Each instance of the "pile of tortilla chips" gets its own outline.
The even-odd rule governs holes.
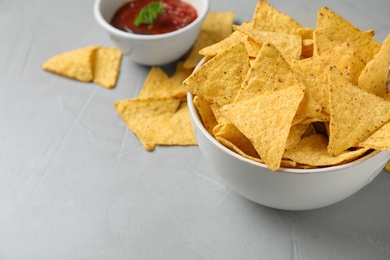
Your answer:
[[[42,69],[65,77],[85,82],[94,82],[97,84],[107,88],[111,88],[115,87],[119,73],[122,54],[117,48],[111,47],[102,47],[97,45],[95,46],[88,46],[58,54],[50,58],[42,64]]]
[[[252,20],[233,26],[234,32],[219,42],[200,49],[199,54],[206,56],[204,64],[183,82],[184,87],[194,95],[194,104],[207,131],[221,143],[230,149],[245,157],[264,164],[273,171],[277,170],[281,167],[300,168],[324,167],[346,163],[361,157],[374,150],[390,150],[390,103],[386,86],[389,76],[390,34],[381,45],[373,39],[374,30],[362,31],[327,7],[318,10],[316,28],[304,28],[292,18],[276,9],[266,1],[260,0],[255,9]]]
[[[154,150],[157,145],[171,146],[176,145],[186,146],[191,145],[196,145],[197,143],[192,127],[188,110],[186,98],[186,91],[182,84],[183,80],[187,78],[203,57],[198,53],[200,49],[218,42],[224,38],[231,34],[234,15],[232,12],[218,12],[214,13],[209,13],[203,24],[199,35],[194,45],[187,55],[176,65],[176,70],[172,76],[168,76],[161,67],[152,67],[138,96],[139,97],[116,101],[115,108],[130,130],[134,132],[142,144],[145,150],[150,151]]]

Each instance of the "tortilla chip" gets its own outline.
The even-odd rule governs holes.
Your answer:
[[[222,112],[221,113],[220,108],[222,107],[215,103],[209,105],[212,110],[219,125],[220,123],[221,125],[231,123],[229,119],[224,116]]]
[[[93,64],[95,56],[96,50],[101,46],[92,46],[88,47],[85,47],[65,52],[54,56],[49,59],[42,64],[42,69],[53,73],[73,79],[78,80],[85,82],[91,82],[94,76],[93,73]]]
[[[300,141],[302,136],[307,130],[311,124],[296,124],[291,127],[287,140],[286,147],[285,149],[289,149],[295,146]]]
[[[311,135],[300,140],[299,143],[292,148],[286,150],[283,156],[296,162],[302,164],[314,166],[319,167],[336,165],[338,164],[347,162],[359,158],[364,154],[370,149],[363,148],[352,151],[343,151],[340,155],[336,156],[332,156],[328,154],[327,150],[328,140],[324,135],[320,134],[314,134],[316,135]]]
[[[169,121],[172,116],[178,109],[180,105],[180,101],[175,99],[167,99],[163,100],[151,99],[144,100],[138,99],[130,99],[128,100],[120,100],[115,103],[115,108],[118,112],[130,130],[135,133],[146,150],[152,151],[158,143],[157,139],[161,131],[161,126],[164,121]]]
[[[120,69],[120,66],[122,55],[121,51],[118,49],[113,47],[109,48],[107,47],[103,47],[96,50],[96,52],[93,67],[93,82],[94,82],[106,88],[112,88],[116,85]]]
[[[274,171],[279,169],[289,133],[290,132],[291,124],[299,104],[303,98],[305,90],[303,86],[298,85],[272,92],[267,92],[249,99],[234,103],[221,107],[221,110],[226,116],[252,143],[258,153],[268,168]]]
[[[318,55],[342,43],[349,42],[354,47],[357,52],[357,55],[367,64],[380,49],[380,44],[373,39],[370,35],[358,29],[354,25],[326,7],[324,7],[319,9],[317,19],[317,25],[313,35],[314,43],[314,55]]]
[[[241,42],[243,42],[245,44],[247,51],[249,57],[252,58],[256,58],[258,54],[261,49],[262,45],[257,42],[250,37],[246,35],[242,38],[241,37]]]
[[[359,147],[364,147],[379,150],[386,150],[390,151],[390,123],[386,123],[385,125],[380,128],[376,131],[364,141],[358,144]]]
[[[156,145],[195,145],[196,142],[188,112],[187,103],[182,103],[176,99],[131,99],[127,100],[120,100],[115,103],[115,108],[130,130],[135,133],[146,150],[150,151],[154,150]]]
[[[238,31],[235,31],[227,37],[220,41],[212,45],[206,47],[200,50],[199,53],[200,55],[209,56],[215,56],[230,48],[243,40],[241,39],[246,36],[246,35]],[[252,27],[251,23],[247,22],[240,25],[244,27],[247,26]]]
[[[145,80],[143,87],[140,92],[138,96],[138,98],[142,99],[157,98],[161,98],[161,95],[158,94],[160,86],[161,86],[163,82],[169,79],[169,77],[161,67],[152,67],[149,71],[149,72]]]
[[[222,124],[217,125],[214,129],[214,134],[217,140],[230,149],[247,158],[253,159],[255,158],[259,161],[260,157],[254,147],[250,140],[237,129],[231,122],[227,124]]]
[[[387,90],[387,83],[389,72],[390,56],[390,33],[382,44],[380,51],[376,54],[372,60],[368,62],[360,75],[358,79],[358,86],[362,89],[381,97],[385,97]]]
[[[344,76],[348,78],[348,80],[355,84],[357,83],[357,79],[364,65],[360,59],[355,54],[354,50],[349,43],[343,43],[325,52],[318,56],[313,57],[309,59],[302,60],[298,63],[300,72],[302,75],[302,79],[307,88],[307,92],[311,94],[316,101],[320,104],[322,109],[325,113],[329,114],[329,88],[325,72],[329,66],[333,65],[340,69]]]
[[[255,29],[262,31],[282,32],[289,34],[297,34],[297,29],[303,27],[299,23],[292,18],[285,14],[279,11],[269,3],[264,0],[259,0],[256,6],[253,16],[253,24]]]
[[[301,35],[302,40],[313,40],[313,33],[315,29],[314,28],[302,27],[301,28],[297,28],[297,33],[300,37]]]
[[[249,67],[249,59],[247,55],[245,45],[240,42],[229,49],[216,56],[204,64],[183,82],[183,86],[190,92],[195,95],[199,95],[210,103],[216,103],[221,106],[232,102],[238,91]]]
[[[333,156],[339,155],[344,151],[354,146],[363,141],[375,131],[381,127],[390,120],[390,103],[379,97],[371,93],[364,91],[350,83],[336,67],[330,67],[328,71],[329,73],[330,99],[330,121],[328,153]]]
[[[174,73],[171,77],[166,78],[154,91],[154,95],[155,97],[164,98],[175,98],[179,99],[184,100],[186,99],[186,95],[187,93],[185,89],[182,85],[183,81],[192,73],[192,70],[184,68],[183,63],[184,62],[180,62],[176,65],[176,69]]]
[[[197,110],[202,121],[203,125],[209,133],[209,134],[213,136],[214,134],[213,130],[214,128],[218,123],[213,112],[213,111],[210,106],[210,103],[196,95],[193,99],[193,103]]]
[[[314,41],[309,39],[303,39],[302,42],[302,47],[301,56],[304,58],[309,58],[313,56],[313,51]]]
[[[160,127],[160,133],[157,144],[162,145],[167,145],[171,146],[175,145],[186,146],[190,146],[197,145],[196,139],[189,114],[189,111],[187,102],[181,102],[179,108],[173,115],[170,119],[163,122]],[[161,129],[165,129],[162,132]]]
[[[237,26],[233,26],[234,30],[240,31],[250,37],[255,41],[261,45],[267,42],[271,42],[280,52],[286,60],[290,62],[299,60],[301,55],[302,45],[302,38],[298,35],[294,35],[278,32],[260,31],[246,27]]]
[[[253,97],[255,95],[269,91],[274,91],[298,84],[300,81],[300,76],[293,71],[289,64],[284,58],[277,48],[272,43],[268,42],[263,45],[263,46],[247,74],[240,90],[234,102],[242,101],[241,100]]]

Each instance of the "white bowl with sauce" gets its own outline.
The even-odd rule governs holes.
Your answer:
[[[186,53],[192,46],[198,37],[202,23],[207,15],[209,8],[209,0],[183,0],[193,6],[197,11],[197,18],[190,24],[182,28],[172,32],[154,35],[145,35],[126,32],[116,28],[109,23],[115,13],[125,2],[122,0],[96,0],[94,4],[94,15],[98,23],[109,35],[114,44],[121,50],[123,54],[128,55],[131,60],[137,63],[150,66],[157,66],[167,64],[176,61]]]

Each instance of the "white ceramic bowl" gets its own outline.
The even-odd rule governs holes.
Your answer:
[[[191,4],[197,11],[198,15],[197,19],[187,26],[176,31],[159,35],[146,35],[134,34],[122,31],[110,25],[109,21],[119,7],[123,5],[124,0],[96,0],[94,4],[94,15],[98,23],[109,35],[113,42],[123,53],[127,55],[135,62],[145,65],[154,66],[163,65],[175,61],[184,55],[191,47],[194,43],[200,31],[201,25],[207,14],[209,9],[209,0],[183,0]]]
[[[187,97],[190,114],[199,148],[213,171],[230,187],[236,192],[246,198],[262,205],[278,209],[289,210],[306,210],[324,207],[341,201],[352,195],[371,182],[382,170],[390,158],[390,152],[386,151],[371,153],[355,161],[339,166],[314,169],[294,169],[282,168],[277,171],[271,171],[263,164],[245,158],[227,148],[221,144],[209,134],[202,124],[200,117],[192,101],[194,96],[188,92]],[[195,69],[201,65],[203,61]]]
[[[345,199],[352,195],[371,182],[384,167],[387,162],[390,158],[390,152],[385,151],[381,152],[374,152],[360,159],[341,166],[313,169],[292,169],[282,168],[277,171],[271,171],[263,164],[255,162],[241,156],[222,145],[211,136],[204,127],[201,121],[198,113],[192,101],[193,95],[188,93],[187,98],[191,119],[193,124],[199,148],[213,171],[230,187],[239,194],[248,199],[260,204],[277,209],[292,210],[304,210],[320,208],[330,205]]]

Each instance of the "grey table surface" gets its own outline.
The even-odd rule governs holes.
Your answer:
[[[116,100],[136,97],[150,68],[134,64],[124,56],[118,83],[115,89],[107,90],[94,84],[82,83],[59,77],[41,70],[41,64],[50,57],[64,51],[95,44],[111,46],[109,38],[95,22],[92,10],[93,0],[50,1],[46,0],[0,0],[0,255],[0,259],[292,259],[390,259],[390,174],[383,171],[368,186],[344,201],[321,209],[297,212],[276,210],[256,204],[238,195],[223,183],[217,175],[209,169],[198,147],[159,147],[153,152],[146,152],[133,133],[129,131],[112,106]],[[381,42],[390,31],[390,0],[359,1],[351,0],[311,1],[297,0],[293,1],[269,0],[272,5],[293,17],[304,26],[314,26],[318,7],[327,6],[351,21],[362,30],[375,29],[375,38]],[[257,0],[211,0],[211,11],[235,11],[238,21],[250,20]]]

